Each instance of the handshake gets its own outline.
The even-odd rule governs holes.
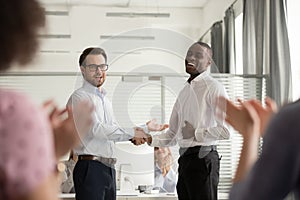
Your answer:
[[[146,133],[145,133],[144,129],[139,127],[135,127],[134,130],[135,135],[134,136],[131,140],[132,143],[136,145],[140,145],[145,143],[146,142],[149,144],[151,144],[152,140],[152,136],[150,134]],[[152,131],[161,131],[169,127],[169,125],[167,124],[157,124],[155,119],[149,120],[146,124],[147,127],[149,132]]]

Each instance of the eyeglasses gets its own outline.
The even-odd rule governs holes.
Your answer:
[[[108,64],[102,64],[98,65],[94,64],[88,64],[90,65],[85,65],[83,66],[89,69],[89,71],[94,72],[95,72],[99,69],[98,68],[102,71],[107,71],[108,69]]]

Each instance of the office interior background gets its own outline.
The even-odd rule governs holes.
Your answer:
[[[265,38],[253,43],[260,44],[263,55],[260,62],[251,62],[253,70],[249,70],[245,65],[249,64],[251,58],[255,58],[252,53],[245,55],[245,52],[257,46],[251,46],[245,51],[245,31],[244,6],[247,1],[239,0],[40,0],[45,7],[47,22],[46,29],[41,31],[40,36],[41,45],[35,60],[26,68],[20,69],[16,66],[8,72],[0,74],[0,86],[18,89],[29,93],[38,104],[52,97],[63,108],[68,98],[74,89],[80,87],[82,80],[78,64],[78,58],[82,50],[91,46],[103,47],[107,52],[109,65],[108,76],[104,85],[113,104],[115,115],[121,126],[128,127],[145,122],[152,118],[156,118],[159,122],[167,123],[177,95],[187,78],[184,66],[184,60],[187,49],[194,42],[200,40],[211,44],[215,52],[214,63],[211,70],[212,75],[224,84],[231,99],[242,98],[246,99],[255,98],[262,100],[268,95],[272,96],[277,88],[282,94],[277,102],[282,103],[298,99],[300,95],[299,87],[300,83],[300,57],[296,54],[300,51],[297,16],[300,4],[297,0],[284,1],[285,15],[289,45],[290,66],[287,65],[279,70],[284,76],[282,80],[274,79],[283,77],[272,73],[272,63],[269,59],[269,48],[272,43],[269,36],[273,29],[269,29],[262,33]],[[238,133],[231,130],[233,134],[230,140],[220,142],[219,149],[222,156],[220,178],[219,192],[226,195],[229,191],[238,160],[242,141]],[[266,19],[270,17],[266,11],[265,24],[271,24]],[[178,157],[177,148],[173,147],[174,156]],[[270,9],[267,2],[264,9]],[[259,64],[266,66],[258,69]],[[279,84],[274,87],[276,80]],[[280,64],[287,63],[280,60]],[[284,82],[290,83],[287,87]],[[286,74],[286,69],[291,72]]]

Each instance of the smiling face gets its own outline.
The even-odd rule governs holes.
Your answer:
[[[186,72],[192,76],[194,76],[198,75],[207,70],[208,66],[210,66],[211,62],[211,49],[210,49],[205,46],[201,45],[198,43],[194,43],[189,49],[186,56],[185,62]]]
[[[80,66],[81,71],[85,80],[94,86],[100,88],[98,87],[102,86],[105,81],[106,77],[106,71],[101,71],[99,67],[98,67],[96,71],[91,71],[88,67],[84,67],[86,66],[93,65],[97,65],[106,64],[106,61],[102,54],[97,55],[91,54],[89,55],[87,55],[85,61],[84,60],[84,65],[85,66]]]

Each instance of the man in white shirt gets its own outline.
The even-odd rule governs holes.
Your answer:
[[[155,147],[171,146],[177,144],[180,146],[179,154],[180,153],[178,173],[177,191],[179,199],[186,199],[217,200],[217,189],[219,181],[219,173],[220,161],[216,146],[219,140],[227,139],[231,136],[217,107],[219,98],[221,96],[227,97],[226,91],[222,85],[210,76],[210,74],[207,70],[212,62],[212,50],[206,43],[200,42],[196,42],[188,50],[185,61],[185,67],[186,71],[190,76],[187,82],[176,100],[170,119],[168,131],[159,135],[148,136],[147,143]]]
[[[76,107],[81,100],[85,99],[92,103],[95,109],[92,114],[93,119],[91,128],[84,138],[81,138],[81,144],[74,149],[74,153],[79,157],[74,169],[73,176],[76,198],[78,200],[112,200],[116,199],[116,182],[114,165],[116,161],[114,157],[115,146],[115,142],[122,141],[131,140],[138,144],[143,144],[145,141],[145,132],[151,131],[164,130],[163,126],[158,125],[151,121],[143,127],[144,132],[136,130],[139,128],[130,128],[126,130],[119,126],[114,116],[111,101],[107,98],[105,89],[102,86],[106,79],[106,71],[108,70],[107,59],[107,55],[103,49],[96,47],[92,47],[84,50],[79,59],[79,63],[84,82],[82,87],[73,92],[67,104]]]

